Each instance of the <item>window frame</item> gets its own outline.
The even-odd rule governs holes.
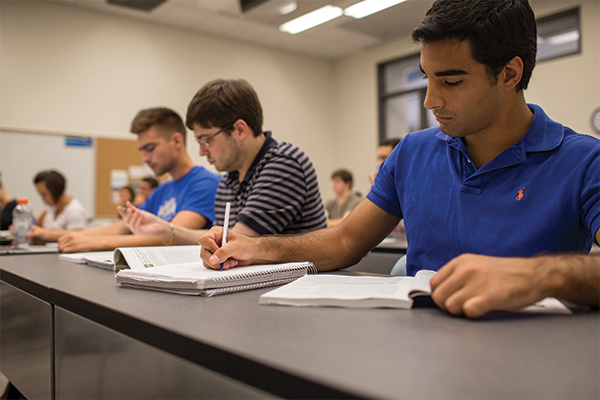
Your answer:
[[[577,54],[581,54],[582,50],[582,42],[581,19],[580,8],[578,5],[577,7],[556,13],[543,17],[536,19],[536,24],[538,32],[541,24],[551,23],[556,21],[567,17],[576,16],[577,20],[577,31],[579,35],[577,42],[577,50],[575,51],[559,54],[546,58],[538,59],[536,53],[536,64],[542,62],[553,60],[564,57],[571,56]]]

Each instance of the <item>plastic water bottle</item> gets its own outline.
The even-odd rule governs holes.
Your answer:
[[[32,210],[28,203],[28,199],[24,198],[19,198],[17,201],[17,205],[13,210],[13,244],[16,246],[27,246],[31,244],[31,238],[26,237],[26,233],[32,230],[32,225],[33,217]]]

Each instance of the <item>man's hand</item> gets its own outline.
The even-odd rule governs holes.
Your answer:
[[[223,227],[213,227],[199,239],[199,243],[202,247],[201,252],[201,258],[206,268],[220,269],[220,264],[223,263],[223,270],[237,266],[248,265],[257,258],[258,252],[257,238],[253,238],[228,230],[227,240],[227,244],[221,246],[222,241]]]
[[[550,295],[548,291],[548,276],[540,269],[542,258],[503,258],[468,254],[464,254],[453,259],[440,269],[431,279],[432,299],[440,307],[455,315],[465,315],[470,318],[477,318],[490,311],[509,311],[530,305]]]
[[[159,236],[166,240],[171,236],[169,223],[146,211],[138,209],[128,201],[125,207],[118,207],[118,211],[126,227],[134,234],[139,236],[148,237]]]
[[[83,252],[87,252],[97,250],[97,243],[100,237],[94,236],[90,236],[77,232],[73,232],[62,236],[58,239],[59,251],[63,253]]]

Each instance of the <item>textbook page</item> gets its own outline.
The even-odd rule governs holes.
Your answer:
[[[89,253],[83,257],[86,264],[92,266],[112,271],[114,269],[114,265],[113,252],[110,251],[106,252],[101,252]]]
[[[60,254],[59,255],[59,260],[65,261],[78,264],[84,264],[86,263],[84,259],[84,254],[90,254],[88,253],[62,253]],[[108,253],[112,254],[112,251]]]
[[[412,287],[409,293],[411,298],[418,296],[430,296],[431,294],[430,279],[435,275],[436,271],[426,270],[419,270],[416,274],[412,283]]]
[[[413,302],[409,295],[414,277],[388,277],[350,276],[319,274],[317,275],[307,275],[289,284],[264,294],[260,296],[259,304],[272,304],[302,306],[320,306],[366,308],[411,308]]]
[[[117,248],[114,253],[115,272],[124,269],[142,269],[167,265],[171,265],[194,264],[200,267],[204,268],[200,256],[201,246],[196,245],[192,246],[168,246],[146,247],[137,247]]]
[[[98,252],[92,252],[70,253],[63,253],[59,254],[59,259],[65,261],[73,263],[82,264],[87,264],[87,259],[92,260],[110,260],[111,267],[113,263],[113,251],[100,251]]]

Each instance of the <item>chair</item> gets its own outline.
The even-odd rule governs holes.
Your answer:
[[[405,276],[407,275],[406,266],[406,254],[397,260],[397,261],[390,272],[390,275],[397,276]]]

